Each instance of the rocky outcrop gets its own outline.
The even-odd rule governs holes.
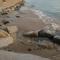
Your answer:
[[[39,30],[35,31],[32,31],[26,32],[22,35],[29,36],[35,36],[33,35],[40,37],[48,37],[48,39],[51,35],[52,36],[56,35],[56,31],[59,30],[60,30],[59,28],[60,26],[54,23],[51,23],[51,24],[44,26],[45,27]]]
[[[15,39],[16,41],[16,34],[17,30],[18,30],[16,26],[11,26],[1,25],[0,28],[0,48],[3,47],[8,46],[8,45],[13,43],[14,41]]]
[[[5,15],[9,13],[7,12],[10,12],[14,10],[19,10],[20,9],[23,4],[24,6],[24,0],[14,0],[16,1],[8,0],[10,1],[6,0],[4,3],[2,0],[0,2],[1,2],[0,7],[1,7],[0,12],[1,15]]]
[[[55,43],[59,43],[60,45],[60,25],[59,25],[55,23],[50,23],[52,24],[49,24],[45,26],[43,27],[45,28],[43,28],[39,31],[40,30],[36,31],[32,31],[24,33],[23,35],[29,37],[34,37],[43,38],[47,38],[51,41]]]
[[[46,32],[43,30],[42,30],[38,32],[38,37],[43,37],[44,38],[45,37],[51,39],[55,36],[52,34],[50,34]]]

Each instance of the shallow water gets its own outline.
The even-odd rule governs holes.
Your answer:
[[[60,18],[60,0],[26,0],[27,4],[34,8],[39,10],[43,12],[45,14],[49,16],[54,16],[52,17]]]

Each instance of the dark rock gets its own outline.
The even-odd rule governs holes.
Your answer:
[[[11,22],[8,22],[10,21],[5,20],[4,20],[1,22],[5,25]]]
[[[43,31],[44,30],[42,30],[38,32],[38,37],[46,37],[50,39],[51,37],[51,39],[55,36],[53,35],[48,33]]]
[[[5,12],[3,13],[0,14],[2,15],[7,15],[9,13]]]
[[[53,36],[55,37],[51,40],[49,41],[53,41],[52,42],[57,44],[60,45],[60,36],[56,35],[57,36]]]
[[[57,30],[59,29],[59,25],[55,24],[56,23],[52,23],[46,26],[40,31],[38,33],[38,37],[46,37],[50,39],[54,39],[54,36],[57,34],[56,31]]]
[[[30,48],[28,48],[29,53],[31,51],[33,50]]]
[[[16,18],[17,18],[21,17],[17,15]]]

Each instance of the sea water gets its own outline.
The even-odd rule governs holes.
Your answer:
[[[60,18],[60,0],[25,0],[27,5],[31,6],[30,7],[35,9],[39,11],[40,11],[40,16],[41,14],[45,16],[46,15],[47,16],[56,18],[57,22]],[[36,12],[37,12],[38,11],[36,11]]]

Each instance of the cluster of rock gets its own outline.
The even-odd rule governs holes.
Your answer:
[[[38,37],[45,37],[49,38],[52,42],[60,44],[60,25],[54,23],[50,23],[52,24],[48,25],[42,29],[42,30],[38,32]]]
[[[3,15],[7,14],[12,11],[17,10],[19,10],[21,7],[22,6],[24,5],[24,0],[20,0],[22,1],[15,3],[17,4],[13,4],[13,6],[11,6],[4,8],[0,10],[0,14]]]
[[[30,32],[27,32],[22,35],[31,37],[32,36],[32,37],[37,37],[36,41],[38,41],[38,43],[37,44],[41,45],[49,48],[50,47],[50,48],[55,47],[53,45],[54,42],[55,44],[60,44],[60,25],[57,24],[55,23],[52,23],[45,26],[44,28],[41,29],[40,31],[39,30],[38,31],[30,31]],[[45,38],[47,38],[47,40]],[[48,41],[51,41],[51,42]],[[41,39],[41,38],[43,38]],[[52,42],[52,43],[51,43]]]
[[[6,26],[5,24],[1,24],[3,25],[0,25],[0,48],[3,47],[8,46],[8,45],[13,43],[16,38],[17,27],[15,26]]]

